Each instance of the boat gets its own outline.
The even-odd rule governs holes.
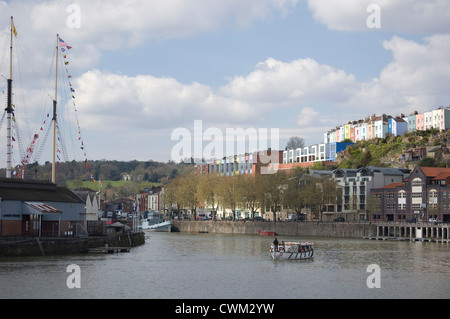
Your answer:
[[[273,231],[263,230],[260,229],[258,232],[259,235],[271,236],[275,236],[277,234]]]
[[[314,244],[311,242],[286,242],[283,244],[275,246],[273,242],[270,248],[270,253],[273,259],[288,260],[294,260],[309,259],[313,257],[314,251]]]
[[[143,230],[145,230],[157,232],[171,232],[171,231],[173,224],[171,221],[164,221],[160,213],[156,212],[150,212],[141,220],[140,227]]]

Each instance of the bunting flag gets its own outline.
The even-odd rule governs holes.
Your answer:
[[[91,172],[89,169],[89,165],[82,136],[81,132],[81,128],[79,123],[75,101],[76,97],[75,94],[75,90],[73,87],[72,83],[68,80],[69,89],[71,93],[73,107],[75,112],[78,132],[78,140],[80,143],[80,148],[83,152],[85,159],[84,161],[86,165],[86,168],[91,176],[91,179],[95,181]],[[67,68],[70,64],[70,62],[68,58],[68,52],[72,47],[67,45],[60,37],[59,39],[59,43],[61,48],[62,56],[64,60],[65,70],[67,75],[67,79],[72,79],[72,76]]]
[[[12,29],[15,36],[17,39],[18,34],[16,29],[14,23],[12,23]]]

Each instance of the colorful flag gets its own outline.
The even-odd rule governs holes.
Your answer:
[[[59,40],[59,45],[62,47],[67,47],[65,48],[70,49],[73,47],[68,46],[60,37]]]
[[[12,26],[13,32],[16,38],[17,38],[17,34],[18,36],[17,31],[15,27],[13,23]]]

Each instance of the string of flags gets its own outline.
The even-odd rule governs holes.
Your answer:
[[[64,61],[65,69],[69,86],[69,89],[71,94],[73,107],[75,112],[76,119],[78,131],[78,140],[80,144],[80,148],[83,152],[85,160],[84,161],[91,178],[95,182],[97,182],[93,177],[91,170],[90,170],[85,148],[84,143],[81,132],[81,128],[79,122],[75,100],[76,99],[75,94],[76,91],[73,87],[71,82],[72,76],[69,71],[67,66],[69,66],[70,62],[68,58],[68,51],[73,48],[68,45],[59,36],[59,44],[62,55]]]

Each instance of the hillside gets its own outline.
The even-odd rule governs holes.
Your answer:
[[[66,185],[70,188],[88,187],[94,189],[98,188],[93,181],[104,181],[103,187],[125,187],[128,189],[134,188],[134,185],[143,185],[143,187],[149,187],[162,184],[180,175],[185,174],[194,170],[193,164],[175,163],[170,161],[166,163],[151,161],[118,161],[98,160],[100,161],[80,162],[75,161],[59,163],[57,165],[57,172],[56,176],[58,185]],[[25,178],[30,179],[51,180],[51,163],[47,162],[43,165],[36,163],[27,165],[25,172]],[[0,169],[0,176],[5,176],[5,169]]]
[[[379,138],[367,141],[360,141],[347,148],[347,150],[339,155],[337,159],[337,167],[342,168],[356,168],[364,166],[380,166],[403,167],[410,167],[415,165],[447,167],[450,163],[450,156],[449,152],[450,144],[450,132],[440,132],[434,129],[430,130],[411,132],[398,136],[389,136],[385,138]]]

